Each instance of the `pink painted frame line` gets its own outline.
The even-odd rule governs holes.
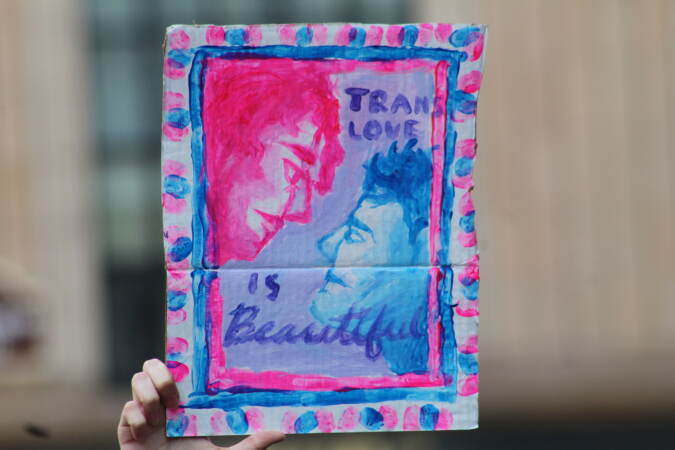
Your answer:
[[[444,61],[433,63],[423,60],[408,60],[405,69],[422,68],[433,70],[435,85],[435,101],[443,105],[443,113],[438,115],[431,114],[432,126],[431,140],[432,148],[432,182],[429,231],[430,277],[428,300],[428,326],[429,348],[428,360],[429,374],[406,374],[398,376],[368,376],[336,377],[312,374],[295,374],[282,371],[272,371],[256,372],[246,369],[226,368],[226,356],[220,341],[222,333],[223,308],[224,300],[220,291],[220,281],[217,277],[211,284],[208,294],[206,310],[212,325],[210,334],[207,340],[210,359],[207,384],[210,390],[221,390],[243,385],[258,389],[270,389],[316,391],[323,391],[353,388],[440,387],[455,380],[447,380],[440,374],[441,360],[441,344],[442,326],[438,312],[438,285],[442,278],[441,270],[437,267],[438,261],[437,254],[440,244],[440,231],[447,114],[446,108],[448,92],[447,79],[448,63]],[[377,70],[392,71],[394,66],[391,62],[377,63],[366,63],[370,69],[374,65]],[[341,69],[347,67],[353,69],[361,64],[354,61],[335,61]]]

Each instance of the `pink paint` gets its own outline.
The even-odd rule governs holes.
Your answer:
[[[183,436],[187,437],[190,436],[197,436],[198,434],[197,423],[197,419],[196,415],[189,415],[188,418],[189,421],[184,433],[183,432]]]
[[[465,282],[470,284],[480,279],[480,271],[479,266],[475,263],[469,263],[462,272],[460,276],[460,280],[464,283]]]
[[[180,309],[176,311],[167,310],[167,323],[170,325],[176,325],[181,323],[185,321],[186,319],[186,311],[182,309]]]
[[[296,30],[294,25],[290,24],[284,24],[278,26],[278,31],[280,40],[282,44],[289,45],[296,45]]]
[[[183,30],[179,30],[172,33],[170,33],[168,38],[169,44],[170,49],[188,49],[190,46],[190,38],[188,34]]]
[[[398,418],[396,410],[391,407],[382,405],[379,409],[379,413],[383,416],[383,423],[385,428],[391,430],[395,428],[398,423]]]
[[[186,378],[190,372],[188,366],[179,362],[173,361],[168,361],[167,366],[172,375],[175,382],[180,382]]]
[[[162,128],[163,133],[168,139],[172,141],[177,142],[181,141],[184,137],[188,135],[189,131],[189,127],[181,128],[176,128],[171,126],[167,123],[165,123]]]
[[[226,434],[228,431],[225,412],[221,410],[217,410],[212,413],[210,420],[211,427],[215,435],[216,434]]]
[[[455,311],[459,316],[466,317],[474,317],[479,316],[479,311],[475,308],[471,307],[467,308],[463,308],[459,306],[455,307]]]
[[[474,70],[464,75],[459,79],[458,84],[458,89],[468,93],[473,93],[478,92],[481,86],[482,74],[480,71]]]
[[[251,429],[256,432],[264,430],[264,415],[261,409],[253,407],[255,408],[249,408],[245,413],[248,424]]]
[[[431,132],[432,154],[432,176],[429,237],[430,253],[430,275],[431,281],[428,292],[428,336],[429,342],[428,365],[432,379],[439,378],[441,359],[441,340],[442,328],[438,311],[438,292],[437,287],[442,275],[439,269],[435,267],[438,263],[438,250],[440,243],[440,229],[443,185],[444,154],[445,146],[445,124],[446,120],[445,107],[440,114],[432,114]],[[435,96],[442,105],[446,104],[448,92],[447,85],[447,76],[448,62],[439,62],[434,69],[434,76],[436,84]]]
[[[168,268],[167,287],[170,290],[187,291],[191,285],[191,281],[186,271],[173,268]]]
[[[454,175],[452,179],[453,186],[464,189],[468,189],[474,186],[473,178],[472,174],[468,174],[470,175],[463,176],[461,177]]]
[[[438,420],[436,427],[437,430],[448,430],[452,429],[452,427],[454,420],[453,416],[446,408],[440,408]]]
[[[189,346],[187,340],[180,337],[175,337],[171,338],[167,338],[166,345],[166,349],[167,353],[185,353],[188,349]]]
[[[358,422],[358,414],[357,410],[353,407],[347,407],[344,411],[339,421],[338,425],[338,429],[342,431],[349,431],[355,428]]]
[[[164,193],[162,196],[162,204],[165,211],[169,213],[175,214],[179,214],[185,209],[187,202],[185,199],[180,199],[176,198],[169,194]]]
[[[466,339],[464,343],[458,346],[459,352],[467,354],[473,354],[478,353],[478,335],[471,335]]]
[[[445,154],[445,126],[447,118],[445,108],[442,108],[439,114],[432,114],[432,124],[431,141],[433,150],[432,153],[432,176],[429,235],[430,255],[430,266],[438,265],[437,255],[440,243],[440,221],[443,186],[444,152]],[[448,92],[447,85],[447,76],[448,62],[439,62],[434,69],[434,74],[436,85],[436,91],[435,96],[438,100],[439,104],[444,105],[446,104]]]
[[[259,45],[262,40],[262,32],[259,26],[254,25],[246,26],[246,35],[248,38],[247,44],[251,46],[255,46]]]
[[[325,25],[319,24],[312,24],[307,26],[312,30],[313,35],[312,36],[312,44],[317,45],[324,45],[327,41],[328,33],[328,29]]]
[[[444,44],[448,44],[449,37],[452,33],[453,29],[450,24],[437,24],[435,31],[435,36],[438,42]]]
[[[175,408],[166,408],[166,416],[167,420],[173,420],[180,417],[184,415],[184,409],[179,407]]]
[[[458,394],[462,396],[468,396],[473,395],[478,393],[479,389],[478,390],[479,384],[479,379],[478,375],[470,375],[463,379],[460,379],[459,384]]]
[[[420,406],[409,406],[405,411],[403,417],[403,430],[408,431],[415,431],[420,430],[419,420],[420,410]]]
[[[307,374],[297,374],[280,371],[268,371],[256,372],[249,369],[237,368],[226,368],[219,377],[214,376],[209,378],[210,384],[219,389],[225,389],[239,385],[245,385],[252,388],[265,388],[289,390],[304,390],[315,391],[334,390],[352,388],[383,388],[406,387],[434,387],[443,386],[442,379],[428,375],[411,373],[395,376],[381,376],[375,377],[367,376],[333,377],[323,375]],[[216,334],[216,323],[214,322],[208,344],[215,343],[214,348],[221,341],[217,338],[222,334]],[[209,368],[220,365],[212,362]],[[217,328],[222,328],[221,322]]]
[[[439,377],[440,373],[441,355],[440,356],[441,344],[440,339],[442,328],[438,311],[438,286],[442,276],[440,269],[437,266],[430,268],[430,280],[428,291],[428,339],[429,345],[428,362],[429,372],[433,378]]]
[[[479,59],[482,54],[484,46],[484,34],[481,32],[477,40],[467,46],[467,52],[469,55],[469,61],[475,61]]]
[[[434,31],[433,25],[426,23],[418,25],[418,38],[416,44],[421,46],[429,43],[433,37]]]
[[[328,433],[332,432],[334,430],[335,426],[333,414],[330,410],[323,410],[321,409],[316,411],[315,415],[318,424],[318,428],[321,432]]]
[[[186,171],[186,166],[181,162],[174,160],[169,159],[164,162],[163,167],[163,171],[164,175],[174,175],[181,176],[185,175]]]
[[[171,79],[178,79],[183,77],[186,72],[184,67],[179,67],[175,65],[173,61],[169,57],[164,61],[163,72],[165,76]]]
[[[339,104],[334,92],[331,64],[313,61],[271,60],[226,60],[209,58],[204,93],[204,129],[206,137],[206,169],[209,180],[220,180],[211,183],[207,195],[207,206],[210,222],[207,244],[207,258],[220,266],[230,260],[253,260],[264,246],[280,231],[286,221],[305,223],[311,220],[311,203],[314,192],[324,195],[330,191],[337,166],[342,163],[344,152],[340,142]],[[263,159],[268,155],[279,155],[282,136],[297,137],[302,132],[308,145],[302,148],[316,159],[314,164],[307,163],[299,156],[297,160],[283,159],[287,188],[274,183],[277,167],[269,161],[263,165]],[[252,228],[247,216],[258,214],[262,219],[257,229]],[[268,205],[270,199],[275,201],[265,211],[255,208],[255,203]],[[301,131],[301,123],[317,131]],[[294,202],[296,195],[303,195],[304,202]]]
[[[367,46],[376,46],[381,45],[382,40],[384,33],[384,31],[382,27],[375,25],[371,25],[368,29],[366,33],[365,44]]]
[[[187,235],[187,229],[183,227],[175,225],[169,225],[164,231],[164,237],[168,242],[168,243],[172,244],[179,238]]]
[[[282,419],[282,431],[287,434],[291,434],[295,433],[295,422],[298,416],[294,412],[290,411],[286,411]]]
[[[175,108],[181,108],[185,106],[185,99],[182,93],[176,92],[168,91],[163,93],[163,109],[167,110]]]
[[[459,211],[461,215],[467,215],[470,213],[475,211],[473,201],[471,196],[470,191],[466,191],[461,197],[459,201]]]
[[[222,337],[222,331],[224,304],[224,300],[220,291],[220,278],[214,278],[209,287],[208,292],[208,302],[206,310],[206,314],[207,328],[211,329],[211,336]],[[224,374],[226,364],[226,360],[224,350],[221,339],[217,338],[208,340],[209,362],[209,380],[213,380],[220,379]]]
[[[225,32],[223,27],[213,25],[209,25],[207,28],[205,37],[206,41],[209,45],[223,45],[225,38]]]
[[[458,142],[456,146],[456,151],[459,156],[464,157],[470,158],[474,158],[476,154],[476,143],[475,139],[465,139]]]
[[[477,241],[475,232],[465,233],[464,231],[460,230],[457,235],[457,238],[461,245],[468,248],[468,247],[472,247],[476,245]]]
[[[389,45],[394,46],[401,46],[403,39],[403,27],[399,25],[390,25],[387,29],[386,34],[386,38]]]
[[[350,40],[349,35],[352,29],[352,25],[346,24],[340,28],[337,32],[335,39],[335,43],[338,45],[347,46],[350,44]]]

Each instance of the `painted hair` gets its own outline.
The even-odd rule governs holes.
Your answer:
[[[430,159],[422,149],[414,149],[417,143],[417,139],[410,139],[401,151],[397,151],[398,142],[394,141],[386,153],[376,153],[365,165],[366,173],[363,185],[363,193],[361,200],[367,199],[371,202],[381,205],[393,202],[399,203],[403,210],[404,221],[409,230],[409,243],[414,244],[420,231],[429,226],[429,216],[432,164]]]

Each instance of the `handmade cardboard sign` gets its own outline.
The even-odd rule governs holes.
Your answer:
[[[477,315],[478,264],[472,199],[476,101],[481,79],[485,30],[483,26],[438,24],[394,25],[329,24],[325,25],[175,26],[168,28],[164,69],[164,109],[162,150],[164,227],[167,275],[167,363],[180,389],[181,407],[167,412],[168,436],[225,435],[277,429],[287,433],[464,429],[477,427]]]

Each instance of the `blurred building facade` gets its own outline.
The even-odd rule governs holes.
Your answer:
[[[0,19],[0,278],[0,346],[0,401],[15,406],[12,413],[0,413],[0,446],[34,442],[22,430],[31,422],[50,429],[55,442],[113,442],[116,417],[128,394],[127,381],[145,358],[162,355],[164,290],[159,179],[162,42],[165,26],[174,23],[252,23],[342,21],[385,22],[476,22],[489,24],[485,79],[479,103],[476,207],[481,256],[481,408],[487,420],[525,422],[536,416],[548,420],[605,418],[627,413],[634,417],[668,410],[675,402],[674,363],[675,339],[675,152],[675,88],[670,81],[675,79],[675,2],[606,0],[515,0],[231,1],[142,1],[2,0]],[[352,449],[372,444],[406,449],[413,445],[442,446],[446,435],[421,436],[414,438],[335,438],[334,449],[347,442]],[[28,337],[6,331],[17,324],[29,330]],[[327,441],[305,441],[309,449]]]

